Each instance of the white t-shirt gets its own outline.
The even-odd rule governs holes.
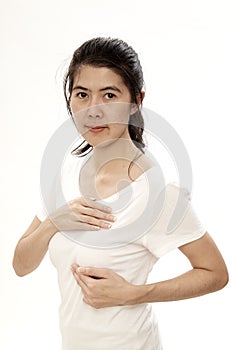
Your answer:
[[[113,213],[117,218],[110,230],[69,232],[57,232],[49,242],[49,252],[52,262],[57,269],[59,286],[61,294],[60,317],[60,327],[62,335],[62,350],[161,350],[162,348],[156,319],[150,304],[145,303],[131,306],[118,306],[96,309],[84,303],[81,289],[78,285],[71,272],[71,264],[76,263],[82,266],[90,266],[111,269],[131,283],[137,285],[146,284],[148,276],[154,265],[161,256],[182,245],[200,238],[206,232],[191,205],[188,191],[172,183],[165,186],[165,197],[163,197],[161,209],[156,215],[156,219],[152,218],[159,200],[161,188],[156,192],[160,182],[156,180],[156,165],[143,174],[135,181],[118,193],[105,199],[104,202],[113,208]],[[79,172],[86,157],[79,158],[69,155],[61,173],[62,201],[60,196],[53,192],[50,197],[55,197],[56,207],[62,206],[64,200],[70,200],[81,195],[78,184]],[[173,219],[173,226],[168,229],[179,194],[179,199],[186,209],[183,216],[178,220]],[[42,205],[36,214],[42,222],[47,216],[47,210]]]

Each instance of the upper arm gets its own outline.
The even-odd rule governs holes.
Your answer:
[[[193,268],[198,268],[208,270],[216,273],[219,275],[225,276],[228,281],[228,273],[226,265],[222,256],[218,248],[213,240],[207,231],[202,237],[196,240],[179,247],[179,249],[189,260]]]
[[[39,265],[45,254],[48,248],[44,245],[41,245],[39,241],[34,239],[33,234],[39,227],[41,224],[41,222],[36,215],[31,223],[22,236],[19,240],[15,249],[13,260],[13,267],[17,275],[21,277],[31,272],[36,269]],[[29,237],[29,239],[25,238]]]
[[[25,232],[20,239],[21,240],[25,238],[35,231],[39,226],[40,226],[41,222],[38,218],[39,217],[35,216],[31,223]]]

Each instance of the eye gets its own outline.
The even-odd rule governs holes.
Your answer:
[[[87,97],[87,93],[83,92],[80,92],[75,95],[81,99],[83,99]]]
[[[116,95],[112,93],[108,92],[110,93],[108,93],[105,95],[107,99],[114,99],[112,98],[116,97]]]

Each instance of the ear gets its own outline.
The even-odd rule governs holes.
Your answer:
[[[137,96],[136,100],[137,104],[133,103],[131,107],[131,113],[129,114],[133,114],[137,112],[137,106],[142,104],[142,102],[145,96],[145,91],[140,91],[142,92],[138,95]]]
[[[140,95],[137,96],[137,102],[139,105],[142,104],[143,100],[145,96],[145,91],[141,91]]]

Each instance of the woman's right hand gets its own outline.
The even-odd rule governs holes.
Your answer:
[[[84,197],[77,197],[58,209],[48,216],[48,218],[56,228],[60,231],[71,231],[82,230],[89,231],[98,230],[102,228],[105,229],[112,228],[110,223],[115,221],[115,217],[111,213],[111,208],[99,203],[92,199],[88,199]]]

